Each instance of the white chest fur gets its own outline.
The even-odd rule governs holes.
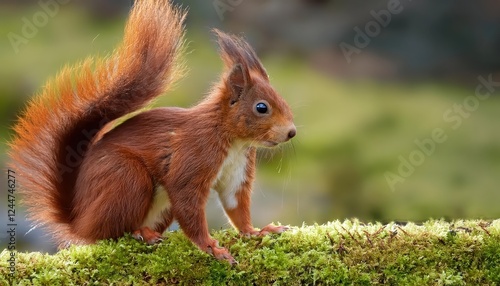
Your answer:
[[[247,152],[248,145],[241,142],[235,142],[230,148],[224,161],[213,184],[213,189],[218,192],[221,202],[226,209],[233,209],[237,207],[238,203],[236,198],[236,194],[245,180],[246,178]]]
[[[154,229],[157,223],[159,223],[163,220],[162,215],[163,211],[167,210],[170,206],[170,202],[166,190],[162,186],[158,186],[155,190],[155,194],[154,195],[152,204],[144,221],[142,224],[143,227],[146,226]]]

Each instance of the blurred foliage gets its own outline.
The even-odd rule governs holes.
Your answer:
[[[261,57],[275,87],[291,105],[295,113],[298,135],[292,143],[275,150],[260,151],[259,169],[255,188],[253,209],[255,226],[262,226],[273,220],[291,224],[322,222],[349,217],[380,221],[405,220],[424,220],[428,218],[499,218],[500,184],[500,123],[497,119],[500,106],[500,98],[495,96],[480,102],[478,107],[456,130],[442,118],[444,113],[474,94],[474,85],[462,86],[458,83],[397,81],[377,81],[353,78],[341,80],[319,70],[305,57],[300,57],[296,53],[269,50]],[[20,46],[20,52],[16,54],[5,36],[0,42],[0,114],[1,118],[0,133],[4,139],[0,145],[2,162],[6,157],[6,140],[12,135],[9,129],[27,100],[66,64],[74,64],[88,56],[107,55],[121,39],[125,16],[97,18],[72,5],[67,5],[29,40],[28,44]],[[222,66],[216,52],[215,44],[205,25],[190,18],[188,24],[189,53],[185,57],[190,71],[175,90],[157,102],[158,106],[173,105],[186,107],[197,103],[217,78]],[[408,159],[411,152],[418,149],[414,141],[430,138],[434,128],[442,128],[447,137],[446,143],[436,144],[435,151],[407,178],[392,191],[385,177],[386,172],[398,173],[401,157]],[[0,10],[0,34],[6,35],[10,32],[20,33],[23,17],[32,17],[40,8],[36,6],[17,7],[8,6]],[[228,226],[215,202],[211,200],[208,209],[211,227],[216,228]]]

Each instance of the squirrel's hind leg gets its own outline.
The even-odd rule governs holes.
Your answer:
[[[162,215],[162,220],[155,225],[154,230],[147,226],[144,226],[133,232],[132,236],[136,239],[145,242],[149,244],[155,244],[161,242],[164,238],[162,234],[164,233],[173,221],[173,215],[169,208],[163,211]]]
[[[132,236],[136,239],[140,241],[143,241],[150,245],[154,244],[159,243],[165,238],[159,233],[146,226],[142,227],[137,230],[133,232]]]
[[[78,186],[77,194],[79,194],[77,206],[82,206],[76,210],[73,226],[74,233],[84,239],[92,241],[101,239],[116,238],[123,236],[127,232],[133,232],[140,227],[152,203],[154,194],[154,183],[148,171],[140,159],[135,158],[130,154],[119,152],[109,152],[99,160],[99,168],[86,168],[85,163],[81,171]],[[88,160],[93,163],[98,160]]]

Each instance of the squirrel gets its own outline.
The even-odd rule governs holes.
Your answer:
[[[168,107],[143,110],[151,101],[167,91],[180,77],[184,70],[181,57],[185,49],[184,41],[186,12],[168,1],[154,0],[138,0],[131,9],[122,42],[109,57],[95,60],[91,58],[72,68],[65,68],[32,99],[14,127],[15,136],[10,145],[10,166],[16,169],[22,185],[20,191],[28,210],[28,217],[37,226],[45,226],[61,249],[72,244],[91,244],[103,239],[116,239],[130,232],[134,238],[153,245],[163,240],[162,234],[175,219],[185,235],[202,250],[232,264],[236,262],[226,248],[220,247],[217,241],[210,236],[204,210],[210,190],[215,190],[230,222],[244,236],[286,232],[287,226],[269,225],[259,230],[252,226],[250,212],[251,191],[255,175],[256,147],[269,148],[288,141],[297,134],[290,107],[271,85],[266,71],[255,52],[243,38],[214,30],[224,66],[224,71],[209,93],[197,104],[191,108]],[[118,120],[129,114],[134,115],[117,125]]]

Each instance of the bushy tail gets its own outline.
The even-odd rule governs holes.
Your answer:
[[[10,144],[10,168],[16,171],[17,177],[24,203],[28,208],[29,217],[37,225],[45,225],[60,243],[71,235],[70,228],[73,191],[80,164],[89,145],[106,123],[142,108],[168,89],[179,76],[183,69],[178,57],[182,54],[184,33],[183,22],[186,14],[178,8],[174,7],[166,0],[138,0],[132,9],[125,30],[123,43],[109,57],[95,60],[89,59],[72,68],[66,68],[53,80],[32,100],[14,128],[16,136]]]

